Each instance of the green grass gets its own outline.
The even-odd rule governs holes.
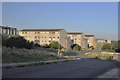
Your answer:
[[[42,50],[43,51],[37,50],[30,50],[18,49],[12,48],[14,49],[3,47],[2,54],[2,59],[3,63],[19,62],[24,62],[39,61],[45,61],[49,60],[62,59],[56,55],[58,54],[54,52],[52,52],[52,53],[48,51]]]
[[[106,54],[94,52],[91,52],[87,54],[82,53],[84,54],[80,54],[78,55],[79,57],[90,58],[102,59],[107,60],[112,60],[113,58],[113,54]]]
[[[115,53],[115,50],[109,49],[111,50],[102,50],[105,52],[111,52]]]

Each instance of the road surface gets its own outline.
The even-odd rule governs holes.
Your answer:
[[[117,66],[113,63],[114,62],[101,60],[95,59],[82,59],[80,60],[66,62],[56,63],[43,65],[33,66],[23,67],[13,68],[7,69],[3,69],[3,78],[93,78]]]

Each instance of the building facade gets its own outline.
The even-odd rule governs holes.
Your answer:
[[[56,41],[63,46],[65,50],[69,49],[70,48],[69,39],[67,36],[67,32],[63,29],[24,29],[19,31],[19,35],[22,36],[27,40],[39,43],[41,45],[47,45],[45,44],[49,45],[51,42]]]
[[[68,34],[68,38],[69,36],[73,44],[79,44],[77,45],[81,46],[82,49],[86,49],[86,45],[87,45],[85,37],[84,39],[84,34],[82,33],[78,33],[80,32],[76,33],[78,32],[69,32]]]
[[[97,43],[105,43],[107,42],[103,39],[97,39]]]
[[[97,46],[96,40],[94,35],[85,35],[86,40],[87,38],[88,47],[93,46],[96,50]]]
[[[4,34],[13,35],[17,35],[17,28],[13,28],[8,26],[1,26],[0,24],[0,34]]]
[[[111,40],[107,40],[101,39],[97,39],[97,43],[111,43]]]

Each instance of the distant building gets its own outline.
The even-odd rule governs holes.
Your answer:
[[[68,34],[68,38],[69,36],[73,44],[79,44],[77,45],[81,46],[82,49],[87,49],[87,45],[86,47],[87,43],[83,33],[77,32],[69,32]]]
[[[111,40],[106,40],[107,43],[111,43]]]
[[[19,35],[24,37],[26,39],[30,41],[33,41],[39,43],[40,45],[44,45],[48,44],[48,46],[51,42],[56,41],[61,44],[64,48],[65,50],[69,49],[71,45],[70,46],[70,41],[68,37],[67,36],[67,32],[63,29],[24,29],[19,31]]]
[[[17,35],[17,28],[13,28],[8,26],[1,26],[0,24],[0,34],[4,34],[13,35]]]
[[[97,42],[100,43],[104,43],[107,42],[103,39],[97,39]]]
[[[88,43],[88,47],[93,46],[96,50],[97,47],[96,40],[94,35],[85,35],[85,39],[86,38]]]
[[[107,40],[101,39],[97,39],[97,43],[111,43],[111,40]]]

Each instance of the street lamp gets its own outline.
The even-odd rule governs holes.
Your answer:
[[[60,38],[59,36],[58,47],[58,57],[60,54],[60,50],[59,52],[60,48]]]

